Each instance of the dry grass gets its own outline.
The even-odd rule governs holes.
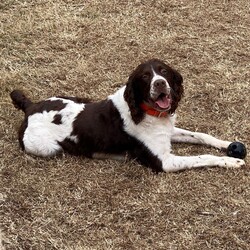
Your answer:
[[[6,249],[178,249],[250,249],[250,176],[248,167],[241,169],[205,169],[157,175],[133,162],[95,161],[66,155],[52,159],[43,159],[27,155],[19,149],[16,132],[22,118],[21,112],[17,112],[10,103],[9,92],[17,87],[25,90],[33,99],[38,100],[55,94],[76,95],[101,99],[112,93],[125,82],[130,71],[142,60],[153,57],[165,60],[182,72],[185,80],[185,96],[179,109],[178,126],[210,133],[218,137],[231,140],[238,139],[249,145],[249,117],[250,53],[249,40],[249,0],[221,1],[210,0],[198,1],[191,0],[183,1],[174,0],[166,1],[116,1],[30,0],[25,1],[3,0],[0,4],[0,47],[1,51],[0,72],[1,100],[0,105],[1,177],[1,238]],[[175,153],[187,155],[210,152],[216,154],[223,153],[203,147],[179,145],[174,147]]]

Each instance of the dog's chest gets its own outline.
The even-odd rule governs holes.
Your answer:
[[[124,123],[124,130],[130,135],[134,137],[146,146],[153,154],[158,156],[161,160],[166,154],[169,154],[171,150],[171,137],[174,125],[174,119],[168,118],[160,118],[149,116],[147,115],[142,122],[137,125],[132,122]]]

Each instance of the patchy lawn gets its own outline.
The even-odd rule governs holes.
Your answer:
[[[155,174],[134,162],[97,161],[65,155],[51,159],[40,158],[28,155],[21,151],[17,139],[17,131],[23,115],[14,108],[8,95],[14,88],[22,89],[35,101],[55,95],[76,95],[99,100],[111,94],[126,82],[129,74],[141,61],[154,57],[161,59],[178,69],[184,77],[185,95],[178,110],[178,126],[211,134],[222,139],[242,141],[249,145],[250,137],[250,97],[250,48],[249,43],[250,31],[249,0],[223,1],[208,0],[200,1],[189,0],[129,1],[52,0],[26,1],[4,0],[0,4],[0,49],[1,53],[0,68],[0,154],[1,179],[0,183],[1,219],[1,236],[4,249],[85,249],[246,249],[250,249],[250,187],[249,156],[246,160],[247,166],[241,169],[203,169],[172,173]],[[174,145],[173,149],[176,154],[185,155],[206,153],[223,154],[217,150],[199,146]]]

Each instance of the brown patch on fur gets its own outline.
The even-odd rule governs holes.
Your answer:
[[[196,1],[191,0],[123,1],[84,1],[80,0],[68,1],[17,1],[1,0],[0,5],[1,39],[0,86],[0,162],[1,174],[0,189],[2,238],[6,249],[192,249],[250,249],[249,227],[250,195],[250,154],[246,157],[247,166],[242,169],[228,170],[216,168],[156,175],[134,162],[101,161],[71,156],[63,156],[50,159],[39,158],[20,153],[16,141],[16,131],[23,116],[14,109],[9,97],[10,90],[21,88],[35,100],[39,100],[60,94],[68,96],[85,96],[101,101],[126,82],[127,76],[140,62],[153,57],[161,58],[179,69],[184,78],[185,95],[177,109],[178,126],[211,134],[223,139],[232,140],[236,139],[247,143],[249,149],[249,114],[250,100],[249,95],[250,77],[249,50],[249,0],[225,1],[212,0]],[[212,154],[223,155],[218,150],[195,145],[173,145],[173,152],[179,155]]]

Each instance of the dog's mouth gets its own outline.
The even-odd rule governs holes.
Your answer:
[[[150,105],[157,110],[164,111],[170,110],[171,109],[171,105],[172,101],[170,94],[167,95],[166,93],[160,93],[157,97],[153,99],[151,98],[149,101]]]

